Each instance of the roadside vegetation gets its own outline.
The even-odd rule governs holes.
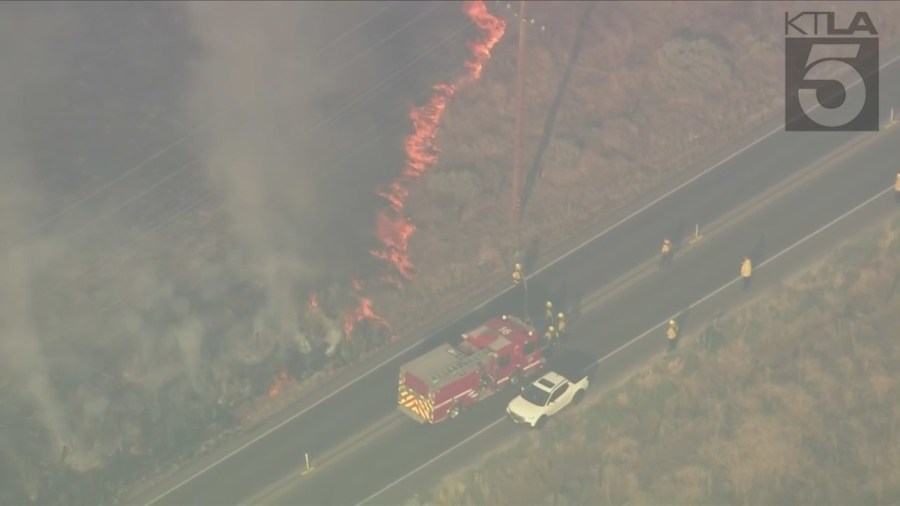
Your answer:
[[[565,2],[532,2],[528,12],[545,31],[532,28],[527,37],[524,166],[534,184],[526,185],[522,245],[537,244],[537,254],[544,259],[558,245],[660,184],[783,113],[784,11],[801,11],[813,4],[793,2]],[[517,35],[514,16],[493,2],[487,3],[508,21],[507,33],[478,83],[463,91],[447,111],[436,143],[441,151],[438,164],[411,189],[411,216],[418,229],[410,244],[413,262],[420,268],[420,276],[399,292],[381,295],[375,300],[401,332],[421,324],[421,314],[433,314],[472,300],[472,294],[508,277],[516,247],[511,202],[512,183]],[[837,19],[848,19],[855,11],[866,10],[878,27],[883,51],[896,42],[900,4],[885,2],[836,2]],[[569,65],[581,28],[584,32],[574,62]]]
[[[519,504],[575,505],[668,504],[894,504],[900,501],[900,403],[900,381],[894,373],[900,364],[900,220],[896,219],[844,245],[818,265],[794,277],[682,342],[674,354],[660,358],[621,385],[551,423],[542,432],[525,434],[472,467],[447,477],[428,498],[409,501],[436,505]]]

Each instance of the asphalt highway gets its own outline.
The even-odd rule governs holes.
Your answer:
[[[739,152],[725,163],[664,198],[528,280],[530,305],[535,315],[548,297],[570,308],[571,337],[566,347],[601,357],[735,277],[741,257],[751,253],[758,263],[890,184],[897,164],[883,162],[868,153],[897,157],[890,140],[878,140],[874,147],[801,186],[787,198],[764,207],[740,226],[728,226],[691,246],[683,244],[670,271],[652,273],[624,286],[598,304],[591,304],[589,295],[656,258],[662,238],[689,239],[694,225],[714,222],[850,143],[870,134],[844,133],[778,133]],[[257,498],[274,484],[296,477],[308,451],[315,467],[317,456],[329,455],[355,437],[368,432],[377,420],[385,424],[379,434],[361,442],[351,451],[263,499],[267,503],[298,505],[355,504],[491,424],[503,410],[506,399],[501,395],[474,408],[458,419],[438,426],[420,426],[397,413],[395,405],[398,366],[440,342],[454,338],[492,315],[522,311],[522,291],[508,292],[384,365],[361,381],[337,392],[314,408],[163,494],[145,498],[154,504],[191,505],[235,504]],[[882,71],[882,104],[900,96],[887,85],[898,82],[896,65]],[[408,490],[404,482],[373,499],[380,504],[397,503]],[[652,352],[662,343],[647,338],[633,350]],[[686,314],[683,327],[696,317]],[[883,137],[897,140],[893,134],[883,133]]]
[[[816,248],[794,248],[766,266],[761,264],[881,192],[881,197],[867,207],[867,218],[897,211],[895,202],[884,190],[889,187],[898,162],[898,131],[889,131],[868,139],[856,154],[832,161],[785,193],[759,204],[694,244],[684,246],[669,270],[661,271],[654,267],[615,293],[585,307],[582,315],[572,322],[572,336],[564,348],[601,359],[643,333],[646,338],[633,344],[632,349],[604,361],[593,374],[594,385],[609,384],[629,369],[665,347],[663,328],[645,333],[677,313],[686,332],[720,310],[780,279],[814,253],[827,251],[834,245],[833,241],[865,224],[842,220],[818,234]],[[510,394],[486,401],[457,419],[438,426],[422,426],[406,419],[392,430],[366,441],[349,454],[261,500],[263,504],[292,505],[354,505],[369,498],[373,504],[399,504],[412,493],[433,485],[446,469],[423,470],[373,497],[385,487],[491,425],[501,417]],[[563,278],[574,287],[583,282],[601,286],[609,266],[617,266],[620,274],[628,267],[614,262],[626,260],[608,253],[593,262],[573,263]],[[691,305],[736,278],[742,256],[751,255],[758,266],[752,289],[745,294],[736,282],[700,306],[691,309]],[[493,439],[482,433],[483,443],[472,443],[471,455],[519,431],[505,420],[491,427]],[[642,236],[641,229],[627,227],[635,235]],[[646,236],[649,250],[657,242]],[[393,394],[394,385],[384,385]]]

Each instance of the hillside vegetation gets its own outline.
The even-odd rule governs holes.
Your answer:
[[[430,505],[505,505],[538,504],[568,505],[675,504],[894,504],[900,501],[900,381],[894,373],[900,366],[900,217],[892,222],[846,244],[819,265],[795,277],[686,340],[675,353],[658,360],[624,384],[557,420],[540,433],[523,434],[511,445],[469,469],[447,478],[434,492]]]

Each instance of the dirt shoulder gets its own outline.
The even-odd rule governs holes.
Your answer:
[[[689,336],[676,353],[659,360],[623,384],[541,433],[522,435],[512,447],[493,454],[474,467],[447,478],[434,492],[429,504],[533,504],[536,498],[556,504],[731,504],[742,503],[771,504],[806,503],[887,504],[900,499],[900,481],[894,471],[900,463],[900,440],[896,436],[900,413],[896,400],[900,383],[890,372],[900,367],[900,293],[900,219],[896,219],[845,244],[817,266],[798,275],[695,336]]]

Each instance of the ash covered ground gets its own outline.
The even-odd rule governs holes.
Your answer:
[[[388,3],[367,2],[258,4],[197,2],[189,3],[6,3],[0,10],[0,225],[0,447],[0,504],[91,504],[108,501],[124,485],[194,451],[201,442],[239,425],[237,406],[265,395],[280,373],[302,379],[340,355],[348,334],[375,340],[387,340],[391,331],[367,311],[366,291],[351,280],[374,278],[385,266],[372,256],[376,213],[386,204],[376,191],[402,172],[410,102],[428,97],[430,84],[457,74],[467,50],[464,40],[476,30],[454,2]]]

